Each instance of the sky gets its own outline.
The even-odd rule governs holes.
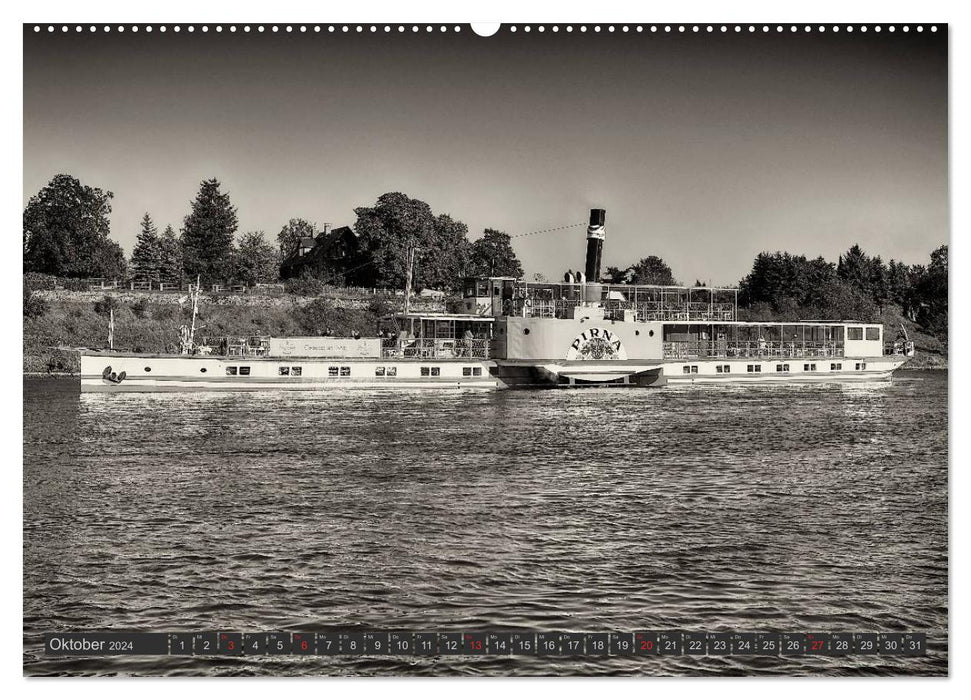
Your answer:
[[[683,283],[735,284],[749,271],[756,253],[781,250],[834,261],[855,242],[868,252],[910,263],[926,263],[931,250],[948,241],[948,65],[946,32],[679,33],[508,31],[484,38],[470,31],[365,33],[180,32],[38,33],[24,27],[24,203],[59,172],[114,193],[111,235],[130,253],[145,211],[159,224],[179,229],[202,180],[217,177],[238,209],[240,232],[263,230],[271,240],[290,218],[353,226],[355,207],[372,205],[383,192],[400,191],[466,223],[473,239],[487,227],[508,231],[528,276],[539,272],[552,279],[584,265],[584,226],[525,236],[531,232],[586,222],[590,207],[607,209],[604,265],[626,266],[649,254],[662,256]]]

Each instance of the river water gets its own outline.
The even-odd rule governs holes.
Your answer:
[[[947,373],[899,372],[893,382],[848,385],[525,391],[486,393],[278,393],[80,396],[76,380],[24,380],[24,674],[217,675],[474,675],[947,674],[948,591]],[[927,632],[926,657],[599,657],[559,659],[527,657],[149,657],[54,659],[43,656],[42,633],[111,629],[151,631],[316,631],[349,630],[610,632],[656,629],[757,632]]]

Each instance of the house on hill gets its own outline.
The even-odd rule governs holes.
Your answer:
[[[348,225],[330,230],[326,224],[324,230],[313,237],[302,237],[295,248],[286,255],[281,264],[280,275],[282,280],[304,276],[337,283],[351,283],[344,279],[345,275],[359,264],[360,251],[359,238]]]

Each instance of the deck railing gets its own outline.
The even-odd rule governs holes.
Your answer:
[[[600,303],[608,317],[616,317],[621,310],[633,310],[637,321],[721,322],[737,320],[734,305],[724,303],[712,304],[695,302],[678,304],[669,302],[640,302],[617,300],[606,300]],[[506,315],[545,318],[570,318],[574,308],[580,303],[576,300],[530,299],[517,298],[504,302],[503,311]]]
[[[490,341],[485,339],[467,339],[419,338],[417,339],[386,339],[382,340],[381,358],[454,359],[458,358],[481,359],[489,359]]]
[[[685,341],[665,341],[662,345],[663,358],[683,359],[706,358],[785,358],[808,357],[843,357],[844,353],[843,343],[835,341],[812,342],[792,341],[716,341],[699,342]]]

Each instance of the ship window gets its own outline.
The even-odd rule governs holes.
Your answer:
[[[856,363],[856,370],[865,370],[866,368],[866,364],[865,362],[863,363]]]
[[[431,376],[440,376],[440,367],[432,367],[431,370]]]
[[[237,375],[237,367],[235,366],[227,366],[226,369],[226,374],[234,376]]]
[[[874,341],[875,340],[880,340],[880,327],[866,327],[866,340]]]
[[[291,368],[291,376],[301,376],[302,374],[302,366],[295,366]]]
[[[848,327],[847,330],[847,340],[863,340],[863,327]]]
[[[530,331],[530,329],[528,328],[524,328],[523,330],[523,334],[525,335],[529,335]]]
[[[145,372],[151,372],[151,367],[147,367],[147,365],[144,369]]]
[[[716,372],[719,373],[723,373],[723,366],[721,365],[717,365],[716,368]]]
[[[430,375],[430,371],[429,367],[423,367],[425,366],[421,367],[420,372],[421,376],[428,376]]]
[[[250,367],[248,366],[243,366],[239,367],[239,375],[250,375]]]
[[[203,367],[199,369],[201,373],[205,373],[207,372],[207,368]]]
[[[338,376],[338,369],[340,369],[336,366],[329,366],[328,369],[328,375],[334,377],[334,376]]]
[[[385,376],[385,367],[383,366],[379,366],[375,368],[375,376]]]
[[[842,369],[842,364],[840,363],[831,363],[831,370],[833,371]]]
[[[351,368],[348,366],[341,366],[340,369],[340,376],[350,376],[351,372]]]
[[[653,330],[649,330],[649,337],[653,337],[654,336],[654,332]]]
[[[684,367],[683,365],[683,374],[690,374],[690,372],[691,370],[689,365],[685,365]]]
[[[731,371],[731,369],[730,365],[726,365],[728,364],[724,365],[724,372],[726,373],[730,373]]]
[[[482,368],[480,367],[474,367],[473,370],[473,376],[482,376]]]
[[[470,367],[463,367],[463,376],[471,376],[472,374],[472,368]]]
[[[691,373],[693,374],[697,374],[698,372],[698,366],[694,365],[692,365],[691,368]]]
[[[290,368],[287,366],[282,366],[278,368],[278,372],[279,376],[288,376],[290,372]]]
[[[715,370],[719,373],[730,373],[730,365],[725,364],[727,365],[717,365]]]
[[[776,367],[776,371],[779,372],[789,372],[790,368],[789,369],[789,364],[777,364]]]
[[[760,373],[762,369],[762,367],[759,363],[755,365],[747,365],[747,372],[754,373]]]
[[[392,377],[397,375],[397,370],[396,366],[391,366],[386,368],[386,376]]]

